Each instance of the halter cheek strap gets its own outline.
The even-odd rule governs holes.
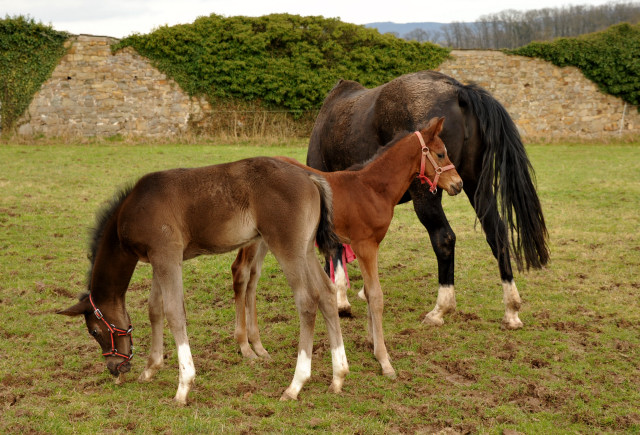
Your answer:
[[[117,327],[112,324],[109,324],[104,318],[104,316],[101,311],[97,308],[92,299],[91,295],[89,295],[89,300],[92,307],[93,307],[95,316],[105,324],[110,331],[111,347],[111,351],[101,354],[106,357],[109,356],[118,356],[126,359],[118,365],[118,369],[124,364],[132,359],[133,357],[132,325],[126,330]],[[126,355],[118,352],[115,346],[115,336],[129,336],[131,344],[130,354]]]
[[[419,140],[421,145],[422,151],[420,170],[418,177],[422,184],[428,183],[430,187],[429,191],[434,194],[437,192],[437,184],[441,173],[455,168],[456,167],[452,164],[442,167],[438,166],[425,143],[422,134],[418,131],[414,131]],[[425,175],[426,161],[427,157],[435,170],[435,176],[433,182]]]

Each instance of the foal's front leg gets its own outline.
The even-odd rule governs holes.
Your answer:
[[[148,307],[151,330],[151,346],[145,369],[139,377],[139,381],[150,381],[157,372],[163,365],[163,329],[164,313],[162,293],[154,273],[151,290],[148,302]]]
[[[186,327],[186,317],[183,291],[181,259],[169,259],[163,258],[160,263],[154,261],[150,257],[153,267],[154,279],[159,285],[162,295],[164,311],[169,327],[173,335],[178,353],[179,371],[179,385],[174,400],[181,404],[186,404],[188,394],[195,379],[195,370],[189,344]]]
[[[396,374],[390,362],[389,357],[384,340],[384,336],[382,324],[383,308],[384,305],[382,289],[379,281],[377,260],[378,244],[372,241],[365,241],[353,246],[355,252],[359,259],[361,271],[364,279],[364,289],[368,304],[368,330],[373,342],[374,350],[374,354],[381,366],[383,375],[395,380]]]

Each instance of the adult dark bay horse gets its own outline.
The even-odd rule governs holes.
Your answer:
[[[373,343],[374,353],[381,366],[383,374],[391,378],[395,377],[395,371],[390,363],[384,340],[382,324],[383,296],[378,274],[378,248],[386,234],[393,216],[394,208],[414,179],[420,179],[434,191],[439,186],[453,196],[462,190],[462,181],[447,156],[447,150],[438,135],[442,129],[444,118],[433,118],[422,131],[407,134],[383,148],[366,165],[348,170],[325,173],[302,165],[293,159],[279,157],[323,176],[330,185],[333,193],[333,203],[335,231],[343,243],[351,244],[359,260],[365,284],[365,296],[368,302],[368,340]],[[259,242],[241,249],[232,267],[236,307],[236,338],[244,357],[269,356],[261,345],[257,323],[256,306],[256,286],[267,249],[264,243]],[[251,350],[249,340],[256,351]]]
[[[297,363],[293,380],[281,399],[295,399],[310,374],[314,325],[318,306],[325,319],[333,358],[333,379],[330,389],[339,393],[348,370],[333,287],[316,256],[314,245],[316,237],[321,250],[329,254],[339,241],[333,231],[331,190],[324,179],[280,160],[262,157],[195,169],[176,169],[144,175],[132,188],[122,191],[98,217],[98,224],[93,236],[89,290],[78,303],[59,313],[70,316],[84,315],[89,332],[100,344],[110,372],[119,377],[129,371],[132,354],[131,330],[130,321],[125,305],[125,295],[137,261],[149,262],[154,270],[149,305],[152,341],[146,368],[138,379],[149,381],[163,364],[163,325],[165,316],[175,340],[179,362],[179,385],[174,399],[184,404],[196,376],[187,336],[182,277],[182,262],[200,255],[222,253],[261,241],[270,249],[279,262],[292,289],[300,320],[300,338]]]
[[[446,120],[440,136],[446,144],[449,155],[464,182],[464,190],[474,208],[499,267],[505,305],[504,326],[513,329],[523,327],[518,314],[522,302],[512,275],[511,256],[515,258],[518,269],[540,268],[548,262],[547,232],[541,206],[532,180],[533,171],[515,124],[503,106],[485,90],[475,85],[465,85],[439,72],[423,71],[401,76],[379,87],[368,89],[353,81],[342,80],[330,91],[316,120],[308,147],[307,165],[325,171],[337,171],[367,160],[399,131],[418,129],[434,116],[444,116]],[[455,236],[441,207],[441,191],[434,195],[423,185],[415,180],[399,202],[412,201],[418,217],[427,230],[438,261],[439,289],[435,307],[423,320],[436,325],[444,324],[444,315],[455,309],[454,278],[454,262]],[[338,265],[342,259],[339,254],[333,261]]]

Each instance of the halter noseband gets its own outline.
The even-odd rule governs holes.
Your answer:
[[[439,167],[431,155],[429,148],[425,144],[422,134],[418,131],[414,131],[419,140],[422,148],[421,166],[418,176],[422,184],[428,183],[430,187],[429,191],[434,195],[437,191],[437,183],[441,173],[448,170],[455,169],[455,165],[451,164],[444,167]],[[425,174],[426,158],[428,158],[435,170],[435,176],[432,182]]]
[[[92,299],[91,295],[89,295],[89,300],[92,307],[93,307],[95,316],[105,324],[110,331],[111,345],[111,351],[103,353],[101,354],[106,357],[111,356],[118,356],[126,359],[116,367],[119,369],[124,364],[132,359],[133,357],[132,325],[126,330],[119,328],[112,324],[109,324],[104,318],[104,316],[101,311],[97,308]],[[130,348],[130,355],[125,355],[118,352],[115,346],[115,336],[129,336],[131,345]]]

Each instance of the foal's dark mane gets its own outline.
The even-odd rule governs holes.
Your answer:
[[[90,287],[92,272],[96,255],[107,224],[121,205],[125,199],[131,192],[134,186],[134,183],[130,183],[116,192],[110,201],[103,205],[96,213],[95,225],[89,229],[89,249],[88,258],[90,262],[90,267],[87,276],[87,287],[90,292]]]
[[[362,169],[372,162],[374,161],[391,148],[398,142],[412,132],[406,131],[399,131],[393,138],[393,139],[383,146],[378,148],[374,154],[367,160],[363,162],[356,163],[345,169],[348,171],[358,171]]]

